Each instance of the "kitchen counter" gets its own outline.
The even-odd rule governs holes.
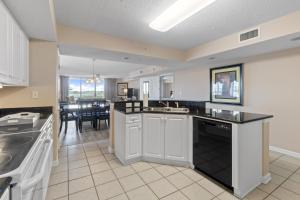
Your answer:
[[[115,109],[125,114],[131,114],[148,113],[167,114],[186,115],[190,115],[196,117],[202,117],[210,119],[214,119],[223,121],[227,122],[240,124],[267,119],[273,117],[272,115],[268,115],[262,114],[243,112],[237,111],[233,111],[217,109],[202,109],[192,110],[188,113],[176,112],[165,112],[149,111],[131,112],[127,113],[121,110]]]
[[[217,109],[206,109],[198,111],[200,110],[190,112],[189,114],[194,116],[197,117],[204,117],[206,118],[219,120],[233,123],[237,123],[239,124],[262,120],[274,117],[271,115],[260,114],[254,113],[243,112],[237,111],[233,111]]]
[[[10,177],[6,177],[8,178],[0,178],[0,198],[1,198],[6,189],[9,187],[12,180],[12,178]]]
[[[15,125],[0,127],[0,147],[2,151],[0,153],[0,175],[5,174],[18,168],[33,146],[40,135],[44,126],[48,120],[52,113],[48,112],[40,112],[40,118],[34,127],[32,127],[32,124],[26,125]],[[33,108],[32,112],[37,112],[37,110]],[[32,110],[26,110],[26,112],[30,112]],[[9,114],[12,111],[7,110]],[[1,109],[0,113],[3,112]],[[14,110],[16,109],[11,109]]]

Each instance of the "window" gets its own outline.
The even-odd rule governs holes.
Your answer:
[[[104,79],[100,79],[93,83],[89,83],[87,82],[87,78],[70,78],[69,81],[69,96],[74,96],[75,99],[82,98],[95,98],[93,97],[103,98],[105,97],[104,92]]]
[[[143,93],[144,95],[147,94],[149,98],[149,81],[144,81],[143,84]]]
[[[160,98],[163,99],[170,99],[174,98],[174,88],[173,90],[174,84],[174,75],[172,74],[167,74],[169,75],[164,75],[160,76]]]
[[[69,91],[68,95],[70,96],[74,96],[75,100],[76,99],[80,98],[81,94],[81,81],[80,79],[76,79],[70,78],[69,81]]]

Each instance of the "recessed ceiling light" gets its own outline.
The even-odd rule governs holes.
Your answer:
[[[216,1],[217,0],[178,0],[168,8],[159,16],[153,21],[148,25],[153,29],[161,32],[165,32],[169,30],[178,24],[182,22],[193,15],[206,7]]]

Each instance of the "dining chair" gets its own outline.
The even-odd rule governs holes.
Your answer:
[[[89,107],[87,104],[80,104],[79,109],[79,129],[82,134],[82,128],[83,122],[91,122],[91,125],[95,128],[97,128],[97,119],[95,107],[90,105]]]
[[[65,129],[64,131],[66,135],[68,127],[68,122],[70,121],[74,121],[75,123],[76,128],[76,132],[78,132],[79,126],[79,118],[76,112],[71,112],[66,109],[64,109],[64,105],[60,105],[60,129],[59,133],[60,133],[62,129],[63,123],[65,123]]]
[[[108,128],[110,124],[110,107],[109,105],[107,106],[103,106],[103,107],[101,106],[97,107],[97,120],[99,120],[99,125],[98,125],[99,130],[101,129],[100,124],[101,124],[101,120],[104,120]]]

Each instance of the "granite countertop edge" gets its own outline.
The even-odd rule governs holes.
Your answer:
[[[183,115],[189,115],[195,117],[200,117],[214,120],[218,120],[222,121],[227,122],[238,124],[243,124],[267,119],[275,117],[272,115],[267,115],[259,114],[262,116],[253,119],[240,121],[236,120],[224,119],[224,118],[209,116],[199,113],[191,112],[187,113],[177,112],[169,112],[145,111],[134,112],[126,113],[126,112],[121,110],[115,109],[115,110],[125,114],[128,115],[145,113],[160,114],[166,114]],[[257,113],[253,113],[251,114],[255,114]]]

